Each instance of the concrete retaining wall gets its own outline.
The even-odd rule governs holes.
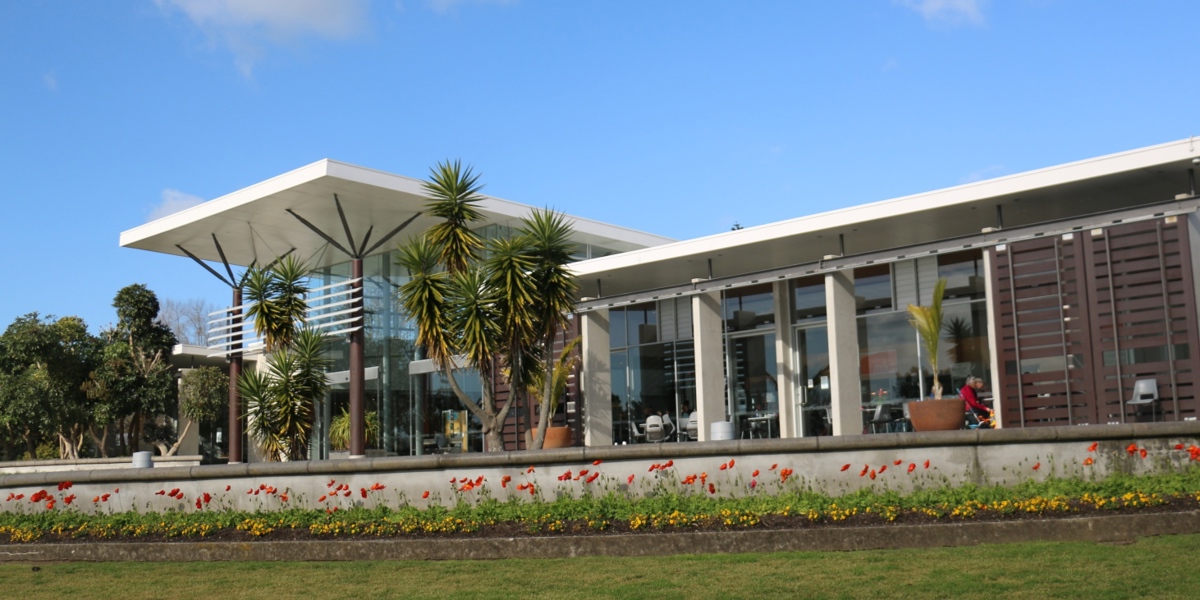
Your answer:
[[[555,558],[585,556],[632,556],[797,551],[840,551],[1052,541],[1129,542],[1140,537],[1200,532],[1200,512],[1135,514],[1080,518],[992,522],[953,523],[915,526],[843,527],[790,530],[754,530],[719,532],[507,538],[422,540],[418,539],[278,542],[217,542],[18,544],[0,545],[0,562],[127,561],[179,562],[202,561],[336,561],[359,560],[453,560],[521,558]]]
[[[71,508],[89,512],[195,510],[195,499],[206,493],[212,498],[206,509],[272,510],[284,506],[310,507],[453,504],[460,499],[532,497],[516,486],[533,483],[537,498],[616,490],[636,496],[663,490],[705,490],[680,483],[688,475],[705,473],[717,495],[727,496],[770,493],[780,488],[780,469],[792,469],[795,475],[785,484],[807,486],[836,495],[866,487],[901,491],[969,482],[1006,485],[1054,476],[1102,477],[1114,472],[1144,473],[1184,468],[1188,454],[1174,449],[1174,445],[1199,443],[1200,422],[899,434],[581,448],[495,454],[376,458],[353,460],[80,471],[69,473],[72,489],[55,492],[65,473],[0,474],[0,510],[38,512],[45,506],[27,501],[34,492],[45,489],[57,498],[75,495]],[[583,478],[560,482],[557,478],[569,469],[575,476],[583,469],[602,474],[590,484]],[[349,485],[349,496],[330,497],[330,482]],[[487,479],[480,488],[457,492],[464,480]],[[1130,443],[1147,450],[1147,458],[1125,452]],[[672,468],[649,473],[651,465],[672,462]],[[183,499],[168,498],[165,493],[178,487]],[[360,492],[377,484],[385,486],[383,490]],[[1087,452],[1092,442],[1099,443],[1096,452]],[[1096,464],[1084,466],[1086,458],[1093,458]],[[732,458],[735,466],[721,470]],[[25,499],[5,499],[23,493]],[[273,495],[262,487],[276,488]]]
[[[133,468],[131,457],[117,457],[115,458],[100,458],[69,460],[37,460],[0,462],[0,474],[10,474],[111,469],[126,469]],[[166,457],[158,456],[153,457],[153,461],[156,467],[183,467],[200,466],[203,456],[178,455]]]

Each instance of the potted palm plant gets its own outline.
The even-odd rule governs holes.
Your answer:
[[[919,432],[962,429],[964,422],[964,410],[962,401],[957,399],[943,399],[938,367],[939,357],[939,346],[943,323],[942,302],[947,280],[943,277],[936,284],[930,306],[909,305],[907,309],[911,318],[910,323],[917,332],[931,368],[933,380],[931,388],[932,398],[907,403],[908,412],[914,430]]]
[[[558,358],[554,363],[551,379],[551,398],[547,416],[544,420],[547,424],[542,448],[547,449],[569,447],[573,445],[572,429],[568,426],[550,426],[559,407],[560,399],[564,397],[569,375],[579,363],[581,358],[575,351],[579,344],[581,338],[577,337],[564,346]],[[545,387],[544,369],[533,373],[528,384],[528,391],[536,397],[542,393]],[[538,428],[531,430],[531,440],[537,438]]]

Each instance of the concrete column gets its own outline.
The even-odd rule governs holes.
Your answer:
[[[800,437],[800,433],[796,427],[796,414],[793,366],[794,366],[792,345],[793,341],[791,331],[791,305],[789,293],[789,285],[787,281],[775,281],[773,295],[775,303],[776,343],[777,375],[776,379],[780,438]]]
[[[853,275],[850,271],[839,271],[826,274],[826,298],[831,380],[832,426],[834,435],[860,434],[862,430],[860,363]]]
[[[609,311],[604,308],[580,314],[582,369],[581,394],[583,401],[583,421],[584,442],[586,446],[611,446],[613,442],[612,419],[612,400],[609,322]]]
[[[710,437],[710,427],[712,423],[726,420],[725,379],[725,369],[721,304],[721,292],[709,292],[692,296],[692,312],[697,395],[698,441],[708,441]]]
[[[988,249],[983,252],[988,341],[987,349],[991,375],[986,384],[991,388],[995,421],[994,428],[1004,428],[1003,395],[1003,390],[999,388],[1000,372],[999,354],[996,350],[998,342],[998,332],[996,326],[996,318],[993,303],[995,291],[992,277],[995,266],[994,249]]]

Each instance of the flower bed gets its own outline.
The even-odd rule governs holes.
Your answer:
[[[448,485],[449,503],[421,506],[380,482],[356,489],[334,478],[327,482],[324,495],[312,500],[266,484],[243,490],[224,485],[188,498],[179,488],[161,489],[155,495],[173,500],[177,508],[152,512],[128,510],[87,514],[78,506],[101,507],[120,497],[119,487],[90,498],[78,498],[70,481],[28,494],[8,492],[0,518],[0,541],[22,542],[227,539],[313,539],[341,537],[499,536],[630,533],[653,531],[695,531],[752,528],[794,528],[950,521],[1065,517],[1108,511],[1180,511],[1200,509],[1200,446],[1178,444],[1156,473],[1135,475],[1117,473],[1108,477],[1050,477],[1013,486],[939,485],[931,478],[930,485],[907,493],[871,487],[837,495],[817,491],[780,464],[742,474],[734,458],[716,466],[721,488],[707,472],[680,474],[672,461],[652,464],[642,473],[608,473],[600,460],[585,468],[552,475],[559,485],[584,484],[583,495],[545,493],[534,466],[492,482],[482,475],[450,478]],[[844,465],[838,471],[848,478],[921,477],[932,465],[898,460],[882,465]],[[257,511],[234,510],[234,495],[261,497],[264,501]],[[1131,460],[1148,460],[1147,450],[1133,443],[1123,451]],[[502,501],[492,496],[494,486],[520,494]],[[440,497],[443,492],[425,490],[422,501]],[[1022,467],[1036,473],[1043,469],[1041,461]],[[637,495],[626,493],[634,485],[644,486]],[[1081,462],[1085,469],[1096,462],[1089,456]]]

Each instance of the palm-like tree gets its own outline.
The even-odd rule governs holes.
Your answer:
[[[943,322],[942,302],[947,280],[943,277],[937,283],[934,289],[931,305],[927,306],[908,305],[907,309],[911,317],[910,324],[916,329],[928,356],[933,376],[932,392],[935,399],[941,399],[942,389],[938,375],[939,345]]]
[[[435,217],[442,218],[442,222],[430,228],[426,233],[432,243],[441,249],[439,260],[452,274],[466,269],[478,258],[478,253],[483,247],[483,240],[469,228],[470,224],[481,220],[482,216],[475,206],[484,199],[478,193],[483,187],[478,181],[479,175],[473,173],[470,166],[463,168],[460,161],[442,162],[432,169],[430,180],[423,183],[423,188],[430,199],[426,205],[426,212]]]
[[[290,255],[268,268],[251,268],[247,273],[245,286],[247,302],[252,305],[246,312],[247,318],[253,318],[256,334],[262,338],[268,352],[288,346],[298,328],[303,326],[306,320],[307,305],[304,296],[308,290],[306,283],[309,271],[307,264]]]
[[[545,373],[553,373],[554,358],[553,343],[557,334],[567,326],[567,318],[574,309],[574,297],[577,289],[568,267],[572,245],[570,237],[573,230],[563,214],[548,210],[534,210],[530,217],[524,219],[520,234],[527,244],[534,263],[529,275],[537,302],[531,304],[535,329],[542,359],[542,368]],[[541,407],[537,436],[533,442],[533,449],[541,449],[551,412],[551,404],[554,398],[553,377],[545,377],[540,403]]]
[[[244,398],[248,422],[247,429],[251,437],[256,440],[265,457],[270,461],[303,459],[308,448],[308,438],[311,432],[314,400],[327,392],[328,384],[325,376],[326,360],[323,355],[325,341],[320,334],[309,328],[295,333],[290,344],[266,355],[267,373],[254,370],[243,373],[239,381],[239,390]]]

